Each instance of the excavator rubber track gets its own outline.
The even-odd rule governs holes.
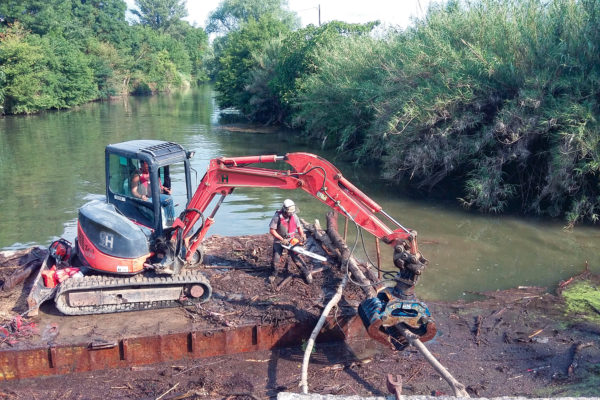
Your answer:
[[[210,299],[212,292],[212,288],[207,278],[201,273],[197,271],[183,271],[179,274],[168,276],[138,276],[119,278],[102,275],[92,275],[77,279],[68,279],[61,284],[55,297],[55,305],[60,312],[67,315],[86,315],[134,311],[175,307],[202,303]]]

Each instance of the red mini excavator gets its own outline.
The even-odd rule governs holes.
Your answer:
[[[212,289],[206,277],[196,270],[191,271],[183,267],[200,264],[203,258],[201,243],[214,220],[215,214],[227,195],[239,187],[259,187],[304,190],[326,205],[348,217],[358,225],[394,248],[394,264],[400,270],[395,275],[396,287],[381,290],[377,298],[366,300],[359,308],[359,314],[373,337],[389,344],[396,324],[403,323],[426,341],[435,335],[435,326],[425,305],[414,298],[413,288],[427,262],[418,251],[416,232],[407,229],[382,210],[380,206],[343,177],[339,170],[326,160],[310,153],[289,153],[283,156],[271,155],[240,157],[222,157],[211,160],[207,171],[196,189],[192,191],[190,158],[194,155],[176,143],[153,140],[134,140],[107,146],[105,151],[106,175],[106,201],[91,201],[79,210],[76,240],[69,254],[69,266],[85,268],[89,271],[83,278],[66,280],[52,290],[56,306],[62,313],[70,315],[106,313],[169,307],[206,301],[210,298]],[[172,217],[171,176],[182,176],[186,194],[186,207],[176,219]],[[45,268],[66,261],[57,256],[54,260],[51,255],[41,270],[30,298],[31,316],[47,296],[35,292],[42,286],[40,276]],[[255,166],[263,163],[287,163],[290,170],[272,169]],[[389,228],[377,215],[385,217],[396,229]],[[207,216],[207,209],[213,202],[214,207]]]

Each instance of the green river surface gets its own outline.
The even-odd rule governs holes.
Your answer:
[[[381,205],[385,211],[404,226],[419,231],[420,250],[430,262],[416,290],[420,298],[435,300],[451,300],[470,297],[469,293],[532,285],[545,286],[552,290],[558,282],[581,271],[588,261],[591,271],[600,272],[600,231],[597,227],[579,226],[571,231],[564,230],[562,221],[545,221],[515,217],[482,215],[462,210],[453,202],[445,203],[409,198],[400,188],[382,182],[376,169],[365,170],[341,161],[335,152],[321,150],[317,142],[312,146],[295,142],[293,132],[258,133],[229,129],[221,123],[223,113],[217,108],[211,86],[186,91],[149,97],[134,97],[88,104],[68,111],[48,112],[31,116],[8,116],[0,119],[0,250],[12,250],[37,245],[46,246],[59,236],[73,241],[76,231],[77,210],[81,205],[105,193],[104,149],[107,144],[142,138],[174,141],[197,153],[192,161],[199,182],[212,157],[273,154],[301,151],[319,154],[335,164],[347,178]],[[309,221],[319,218],[324,226],[328,208],[304,192],[254,188],[237,190],[226,199],[209,234],[238,235],[266,233],[270,218],[285,198],[290,197],[297,201],[300,216]],[[381,243],[382,266],[391,266],[392,249]],[[375,260],[373,236],[366,233],[365,243],[371,258]],[[174,182],[174,196],[180,212],[184,197],[176,195],[179,182]],[[349,226],[348,243],[352,245],[356,229]],[[359,259],[366,259],[360,243],[355,254]]]

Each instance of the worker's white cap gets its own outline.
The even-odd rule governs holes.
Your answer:
[[[283,203],[283,207],[286,211],[291,213],[295,212],[295,203],[290,199],[285,199]]]

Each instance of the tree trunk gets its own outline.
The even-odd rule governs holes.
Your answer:
[[[377,295],[371,281],[368,280],[358,266],[359,264],[350,251],[346,244],[337,231],[337,214],[331,211],[327,215],[327,234],[331,240],[333,246],[340,251],[341,255],[342,266],[343,270],[347,264],[348,269],[352,275],[352,278],[357,282],[368,297],[373,297]]]

